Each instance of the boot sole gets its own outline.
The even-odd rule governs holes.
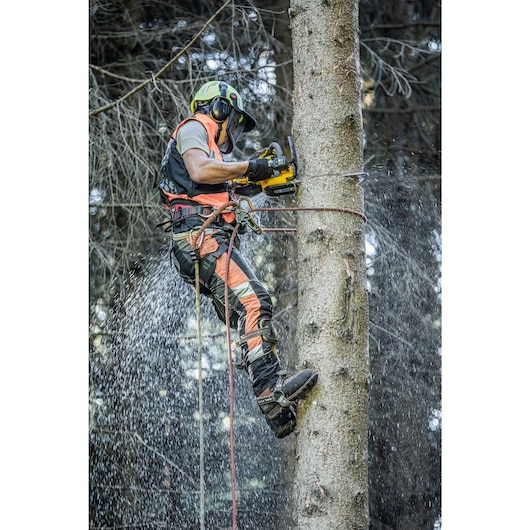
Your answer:
[[[307,379],[305,383],[294,392],[287,397],[290,400],[299,400],[303,399],[316,383],[318,379],[318,373],[314,372],[311,377]]]
[[[273,394],[264,398],[258,398],[258,403],[262,412],[266,415],[269,420],[273,420],[284,411],[285,411],[286,407],[281,405],[279,402],[275,401]],[[297,402],[304,398],[317,382],[318,377],[318,373],[312,371],[312,373],[301,386],[296,389],[293,393],[289,394],[284,393],[285,398],[291,403],[296,406]],[[267,404],[264,404],[262,400],[267,400]]]

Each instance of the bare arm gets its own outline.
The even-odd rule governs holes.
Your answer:
[[[241,177],[248,169],[248,161],[232,162],[226,162],[211,158],[201,149],[192,148],[186,151],[183,155],[184,162],[190,176],[191,180],[199,184],[216,184],[225,182],[232,179]]]

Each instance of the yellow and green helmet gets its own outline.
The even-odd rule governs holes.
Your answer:
[[[230,114],[232,107],[238,114],[237,119],[237,123],[242,125],[242,132],[247,132],[253,129],[256,125],[256,121],[253,116],[244,110],[243,102],[241,96],[232,86],[225,82],[221,81],[210,81],[201,86],[191,101],[190,108],[193,113],[197,112],[198,108],[205,105],[209,105],[209,111],[212,118],[216,121],[224,121]]]

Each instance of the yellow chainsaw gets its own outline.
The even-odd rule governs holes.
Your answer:
[[[269,196],[279,196],[295,193],[298,185],[298,181],[296,181],[297,171],[297,163],[296,154],[293,141],[290,135],[288,141],[292,161],[288,161],[287,157],[283,155],[283,151],[279,143],[273,142],[266,148],[256,153],[255,158],[264,158],[269,160],[269,166],[274,169],[274,175],[264,180],[255,182],[250,182],[248,177],[241,177],[230,181],[232,191],[237,194],[251,197],[263,192]]]

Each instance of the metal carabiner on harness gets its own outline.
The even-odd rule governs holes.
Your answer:
[[[236,221],[238,223],[242,226],[249,226],[255,233],[260,234],[264,231],[256,221],[253,216],[249,211],[254,209],[253,205],[249,199],[245,197],[241,197],[240,201],[235,209]],[[250,209],[248,210],[242,209],[241,202],[246,201]]]

